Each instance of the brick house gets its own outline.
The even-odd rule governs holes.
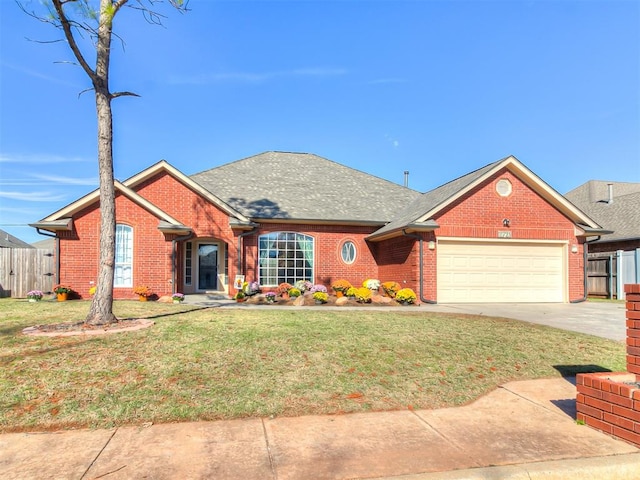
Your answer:
[[[423,302],[565,302],[585,299],[585,240],[604,232],[601,227],[512,156],[499,160],[424,194],[309,153],[267,152],[188,176],[163,160],[122,182],[116,182],[116,258],[114,298],[131,298],[133,285],[148,284],[157,294],[214,292],[232,294],[235,276],[259,281],[265,291],[282,283],[306,279],[329,286],[342,277],[357,285],[366,278],[391,279],[415,290]],[[59,280],[72,286],[84,298],[98,272],[99,192],[94,191],[31,226],[57,234],[59,261]]]

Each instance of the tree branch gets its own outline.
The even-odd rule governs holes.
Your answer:
[[[53,5],[60,20],[60,24],[64,32],[65,36],[74,55],[84,70],[94,83],[96,79],[96,73],[89,65],[86,61],[76,42],[71,28],[71,24],[66,15],[62,7],[71,0],[52,0]]]
[[[140,97],[140,95],[132,92],[125,91],[123,92],[116,92],[111,94],[110,96],[112,99],[123,96],[129,96]]]

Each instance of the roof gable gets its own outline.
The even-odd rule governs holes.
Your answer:
[[[134,191],[136,186],[151,178],[161,172],[165,172],[197,193],[236,219],[234,223],[238,228],[252,224],[246,217],[226,204],[217,197],[164,160],[162,160],[122,182],[114,181],[115,189],[156,216],[160,221],[158,228],[167,233],[184,233],[192,230]],[[33,227],[52,231],[72,229],[72,219],[73,215],[99,200],[99,188],[37,222],[29,225]]]
[[[589,230],[600,230],[600,226],[593,220],[536,175],[512,155],[500,160],[487,165],[423,194],[412,203],[391,222],[370,236],[369,240],[380,240],[399,233],[403,230],[431,230],[437,228],[437,224],[433,219],[437,214],[480,185],[495,174],[506,168],[539,195],[578,225]]]
[[[86,195],[31,226],[37,228],[54,231],[59,230],[70,230],[72,227],[72,221],[73,215],[99,201],[100,191],[97,189]],[[174,233],[190,231],[190,228],[183,225],[179,221],[150,202],[117,180],[113,182],[115,190],[148,211],[160,220],[159,228],[168,233]]]
[[[122,183],[133,190],[136,186],[161,172],[165,172],[216,206],[229,215],[237,218],[240,222],[248,223],[249,219],[245,217],[242,213],[235,209],[191,178],[180,171],[163,159],[154,165],[131,177]]]

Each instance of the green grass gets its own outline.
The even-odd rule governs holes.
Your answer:
[[[627,301],[623,299],[615,299],[596,297],[589,297],[587,302],[602,303],[616,303],[623,304]]]
[[[404,312],[353,309],[326,312],[301,308],[279,309],[191,309],[186,305],[116,301],[114,311],[120,318],[153,317],[157,324],[145,330],[94,337],[27,337],[20,330],[30,325],[83,320],[90,304],[84,301],[31,303],[3,298],[0,302],[0,432],[184,421],[402,409],[427,409],[464,404],[510,380],[546,377],[592,369],[625,370],[625,351],[622,343],[521,322],[472,316],[426,313],[417,308]]]

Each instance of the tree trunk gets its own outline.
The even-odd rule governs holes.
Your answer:
[[[98,147],[100,186],[100,215],[101,219],[99,268],[96,289],[85,323],[93,325],[99,325],[111,323],[118,321],[112,311],[115,256],[115,194],[112,149],[112,114],[109,93],[96,91],[96,103],[98,122]]]
[[[85,324],[101,325],[118,321],[112,312],[115,260],[115,229],[116,225],[113,153],[112,149],[113,139],[111,101],[118,96],[136,95],[130,92],[111,93],[109,87],[110,48],[112,37],[113,20],[117,12],[130,0],[100,0],[99,16],[89,0],[48,0],[53,7],[46,18],[32,15],[41,20],[62,29],[67,42],[79,64],[91,80],[95,92],[98,128],[98,158],[100,185],[100,210],[101,218],[99,268],[96,289]],[[74,30],[82,36],[83,31],[95,39],[96,61],[95,70],[89,65],[76,42]],[[149,22],[160,24],[161,15],[154,12],[151,8],[158,0],[148,0],[149,7],[145,6],[143,1],[138,0],[133,8],[142,10]],[[186,0],[169,0],[169,4],[182,11],[186,11]],[[80,21],[73,20],[73,11],[79,14]],[[98,22],[97,29],[91,26],[97,17]],[[72,18],[68,17],[65,10],[71,10]]]
[[[98,39],[96,47],[96,68],[94,74],[91,78],[95,92],[98,127],[98,157],[100,188],[100,209],[101,219],[99,269],[95,294],[92,301],[85,323],[93,325],[100,325],[112,323],[118,321],[112,311],[113,303],[113,291],[115,256],[115,226],[116,222],[113,153],[112,147],[113,143],[112,115],[111,104],[112,96],[109,90],[109,70],[111,35],[113,15],[111,8],[111,0],[101,0],[100,21],[98,29]]]

